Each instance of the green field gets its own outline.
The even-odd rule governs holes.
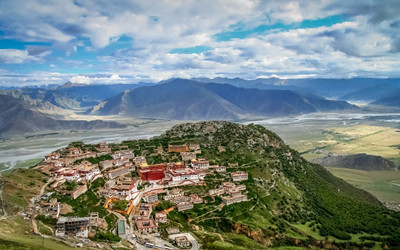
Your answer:
[[[381,202],[391,202],[400,203],[400,171],[368,171],[356,170],[352,169],[327,167],[330,172],[336,176],[343,179],[353,185],[369,192],[378,198]]]

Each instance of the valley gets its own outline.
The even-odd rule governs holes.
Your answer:
[[[396,170],[400,164],[399,147],[400,135],[398,125],[400,114],[397,109],[380,106],[355,106],[344,101],[333,101],[312,95],[283,89],[259,90],[224,84],[202,83],[179,79],[150,87],[139,87],[122,93],[103,101],[103,91],[95,92],[88,96],[92,87],[63,85],[59,91],[73,91],[68,88],[84,88],[83,94],[32,101],[25,94],[16,99],[3,95],[3,102],[12,108],[3,107],[3,113],[11,119],[3,118],[3,138],[0,144],[0,172],[8,179],[13,169],[27,169],[31,177],[31,167],[42,162],[44,156],[82,140],[87,145],[105,142],[116,145],[138,139],[150,142],[176,125],[201,120],[233,120],[240,124],[252,126],[259,125],[279,135],[287,145],[299,152],[302,157],[311,162],[320,160],[329,172],[351,184],[374,195],[377,199],[329,175],[325,169],[316,166],[317,173],[350,195],[379,205],[378,200],[391,210],[400,210],[400,171]],[[273,197],[277,189],[281,189],[281,195],[299,199],[309,187],[309,176],[303,176],[304,180],[297,189],[275,169],[264,171],[256,167],[263,161],[251,151],[242,156],[240,168],[255,176],[256,185],[248,189],[249,194],[260,188],[265,195],[255,196],[247,201],[250,205],[237,204],[228,210],[214,200],[215,206],[196,206],[189,216],[192,223],[186,224],[181,214],[171,213],[172,220],[190,231],[193,223],[200,225],[201,230],[196,232],[196,236],[206,240],[199,240],[209,248],[229,248],[241,246],[245,249],[268,245],[275,240],[260,240],[257,235],[266,233],[257,230],[261,228],[271,234],[271,230],[279,233],[280,241],[287,243],[294,239],[301,245],[311,244],[318,245],[314,240],[350,245],[380,245],[382,241],[377,234],[349,231],[343,235],[338,226],[321,229],[321,225],[335,225],[322,214],[320,225],[299,218],[293,208],[281,212],[277,225],[274,213],[264,214],[261,210],[273,208],[265,201]],[[36,191],[22,183],[13,183],[17,188],[31,191],[12,193],[9,185],[1,195],[8,202],[22,208]],[[1,243],[13,245],[17,241],[30,246],[40,246],[40,238],[36,237],[21,239],[25,233],[19,232],[12,241]],[[54,230],[42,221],[34,221],[42,234],[52,235]],[[70,240],[60,242],[52,236],[47,243],[65,247],[72,246]],[[141,153],[146,154],[151,163],[159,163],[158,152],[151,153],[146,150]],[[220,231],[214,235],[207,227],[211,225],[210,218],[219,222],[212,227],[218,227]],[[18,221],[19,217],[8,218],[9,223],[20,223],[19,227],[29,230],[29,226]],[[204,188],[192,188],[185,187],[184,191],[193,191],[197,196],[205,193]],[[103,218],[109,223],[115,223],[117,212]],[[92,185],[83,199],[94,199]],[[248,210],[258,212],[249,219],[242,217]],[[189,137],[207,134],[208,126]],[[229,154],[233,158],[226,161],[235,166],[233,160],[241,155]],[[111,237],[115,232],[108,228],[107,234],[98,237]],[[225,232],[224,224],[230,224],[233,232]],[[287,177],[300,174],[285,169]],[[258,160],[242,161],[251,155]],[[86,215],[87,210],[79,210],[77,214]],[[335,156],[339,166],[331,165]],[[285,205],[297,207],[297,201]],[[307,237],[312,237],[312,243],[306,243]],[[336,208],[330,207],[331,213],[337,213]],[[90,101],[97,102],[91,107],[87,106]],[[283,209],[281,202],[274,208]],[[102,199],[100,194],[91,204],[95,205],[96,199]],[[78,205],[73,202],[66,202],[73,207]],[[222,143],[232,145],[230,139]],[[190,93],[196,94],[196,99],[191,98]],[[273,223],[266,229],[264,223]],[[206,157],[215,158],[213,152]],[[217,150],[224,152],[225,145]],[[285,162],[286,155],[278,161]],[[207,181],[219,181],[213,177]],[[0,233],[9,230],[0,228]],[[72,108],[66,104],[75,104]],[[95,209],[100,209],[96,204]]]
[[[206,1],[135,0],[119,1],[70,1],[17,0],[1,1],[0,18],[0,249],[19,250],[107,249],[224,250],[302,250],[306,249],[347,250],[400,250],[400,16],[400,1],[329,0],[325,1],[274,0]]]
[[[397,130],[400,113],[365,113],[314,113],[295,116],[254,121],[242,121],[246,124],[251,123],[260,124],[281,136],[286,143],[301,153],[306,159],[311,160],[323,157],[330,153],[337,154],[352,154],[363,153],[381,156],[392,161],[397,165],[400,165],[400,157],[398,145],[400,140],[400,134]],[[0,159],[0,171],[4,171],[19,167],[25,168],[36,164],[45,155],[59,148],[64,147],[73,141],[81,140],[87,143],[97,143],[102,141],[113,142],[120,142],[126,139],[146,139],[159,134],[182,121],[155,120],[135,120],[125,117],[119,118],[118,122],[132,125],[122,129],[114,129],[95,131],[63,131],[55,133],[44,134],[11,140],[4,140],[0,145],[1,154]],[[400,186],[390,184],[391,178],[400,172],[394,171],[367,171],[338,168],[328,168],[333,174],[356,186],[372,193],[382,202],[400,203]],[[370,184],[376,176],[378,184]]]

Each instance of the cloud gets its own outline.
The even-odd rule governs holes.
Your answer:
[[[52,84],[58,84],[66,82],[71,75],[64,75],[59,73],[53,72],[48,72],[38,71],[26,74],[15,73],[5,69],[0,69],[0,86],[12,87],[35,86],[40,86],[44,85],[44,86]]]
[[[75,76],[71,78],[68,80],[72,83],[83,84],[90,84],[91,82],[91,78],[86,76]]]
[[[40,61],[43,59],[42,58],[30,55],[30,54],[27,50],[9,49],[0,49],[0,63],[9,64],[18,64],[35,61]]]
[[[0,62],[10,71],[18,71],[21,67],[13,68],[9,65],[29,63],[47,64],[49,69],[68,73],[62,74],[62,80],[72,79],[89,83],[108,83],[159,80],[177,76],[194,77],[204,76],[212,77],[219,76],[252,78],[269,75],[300,77],[308,76],[333,77],[338,78],[352,75],[400,77],[400,24],[400,1],[379,0],[362,1],[356,0],[322,0],[317,2],[313,0],[296,1],[228,0],[181,1],[155,0],[142,1],[138,0],[124,1],[110,0],[88,1],[80,0],[30,1],[16,0],[3,2],[0,11],[0,29],[4,31],[3,38],[14,39],[26,43],[24,48],[0,50]],[[247,31],[246,35],[217,40],[217,35],[230,32],[240,34]],[[52,46],[39,46],[29,42],[47,42]],[[301,25],[303,21],[313,22],[312,28]],[[36,79],[43,75],[35,72],[32,76]],[[328,24],[327,17],[338,17]],[[119,43],[121,38],[126,38],[128,42]],[[193,52],[195,48],[208,48]]]

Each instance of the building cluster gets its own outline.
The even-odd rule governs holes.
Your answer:
[[[64,150],[59,150],[51,153],[45,156],[44,161],[38,165],[37,169],[42,172],[48,175],[53,176],[58,180],[64,180],[69,182],[76,181],[84,181],[84,180],[89,182],[101,176],[99,167],[96,163],[95,165],[86,160],[90,158],[95,158],[105,154],[112,151],[108,147],[106,143],[100,143],[97,147],[96,149],[106,150],[104,151],[100,152],[95,152],[88,150],[84,151],[84,150],[78,147],[71,147]],[[99,146],[100,144],[103,146]]]
[[[102,142],[98,144],[95,149],[99,152],[97,154],[98,158],[100,156],[107,155],[111,154],[112,150],[108,145],[106,142]]]
[[[236,185],[235,183],[231,182],[225,182],[216,189],[211,189],[208,191],[208,195],[212,197],[217,196],[221,197],[222,200],[225,205],[229,205],[240,202],[247,201],[247,195],[243,194],[242,192],[246,190],[246,186],[244,185]]]
[[[203,203],[203,199],[197,195],[193,194],[188,196],[186,196],[183,190],[179,188],[174,188],[174,189],[167,191],[166,195],[164,196],[164,200],[166,200],[170,201],[175,205],[178,210],[179,211],[183,211],[188,210],[193,208],[194,204],[199,204]]]
[[[102,161],[99,164],[103,171],[112,168],[118,168],[120,172],[123,169],[128,169],[131,171],[135,171],[134,162],[136,166],[136,162],[135,160],[136,158],[141,159],[144,157],[135,157],[134,153],[130,150],[119,150],[121,151],[117,151],[110,155],[112,158],[112,160],[108,160]],[[117,177],[112,173],[115,173],[114,169],[110,170],[109,170],[111,177],[109,178],[113,178]]]
[[[110,148],[107,143],[100,143],[94,148],[96,152],[86,151],[77,147],[73,147],[48,154],[37,169],[48,174],[54,178],[54,182],[49,186],[56,191],[70,196],[75,199],[87,191],[89,183],[100,177],[104,177],[106,183],[98,191],[105,199],[104,207],[115,212],[124,213],[133,219],[133,229],[137,231],[139,235],[143,235],[158,232],[158,225],[168,223],[168,213],[172,208],[180,212],[192,209],[194,205],[204,203],[203,197],[208,195],[212,197],[220,196],[225,206],[247,200],[246,186],[237,183],[248,179],[248,174],[243,171],[225,173],[227,170],[225,166],[213,165],[206,159],[197,157],[201,152],[199,144],[169,145],[167,152],[175,157],[180,157],[180,162],[173,162],[157,164],[147,164],[146,157],[142,156],[136,156],[132,150],[126,149],[115,151]],[[87,237],[89,228],[98,224],[98,215],[92,214],[88,217],[59,217],[61,204],[55,199],[40,202],[40,214],[57,218],[55,236],[70,236]],[[201,196],[184,192],[181,187],[187,185],[206,185],[206,176],[213,171],[219,173],[227,178],[231,177],[232,182],[225,182]],[[126,220],[119,219],[116,226],[116,234],[123,238],[129,234]],[[174,207],[154,214],[153,209],[162,199],[173,202]],[[185,237],[177,237],[173,240],[180,247],[189,247],[192,243]],[[128,201],[127,211],[114,210],[114,202],[123,200]],[[108,155],[110,159],[101,161],[97,165],[90,162],[98,162],[89,159]],[[164,156],[165,152],[162,148],[157,148],[159,154]],[[68,191],[65,186],[74,187]]]
[[[98,167],[97,164],[93,164],[88,161],[85,160],[83,161],[77,165],[73,165],[68,167],[64,167],[60,168],[55,171],[54,172],[54,176],[58,179],[64,179],[69,182],[75,181],[80,182],[84,181],[85,182],[90,182],[96,179],[97,178],[102,176]]]
[[[142,181],[138,178],[126,177],[125,178],[115,179],[110,180],[106,182],[105,189],[103,192],[104,196],[109,198],[113,197],[122,200],[130,200],[134,198],[138,193],[138,188],[140,184],[141,186]]]
[[[56,218],[58,218],[60,213],[61,206],[60,202],[58,202],[56,198],[53,198],[49,201],[41,200],[39,203],[39,214],[42,215],[49,217]]]

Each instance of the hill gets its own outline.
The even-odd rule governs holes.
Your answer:
[[[0,95],[0,138],[8,138],[14,136],[30,133],[36,133],[45,131],[66,130],[94,129],[111,128],[119,128],[125,126],[114,122],[106,122],[98,120],[94,121],[68,120],[60,120],[38,111],[35,108],[19,99],[4,95]]]
[[[369,171],[374,170],[392,170],[396,168],[396,165],[391,161],[379,156],[370,155],[366,154],[356,154],[354,155],[332,155],[317,159],[313,160],[313,162],[324,166],[331,167],[341,167],[360,170],[365,170]]]
[[[213,248],[217,246],[233,246],[237,245],[250,249],[257,249],[264,248],[268,241],[283,245],[288,244],[296,245],[297,240],[299,245],[309,247],[313,245],[323,248],[325,243],[340,239],[345,241],[339,248],[349,247],[360,238],[355,235],[363,233],[367,240],[370,234],[377,233],[384,237],[392,246],[396,245],[400,236],[400,214],[386,209],[370,194],[354,187],[340,179],[336,178],[321,166],[307,162],[300,154],[289,147],[275,134],[261,126],[255,125],[242,125],[226,122],[203,122],[178,125],[160,137],[154,138],[152,143],[200,143],[203,157],[214,160],[216,164],[228,166],[238,164],[237,168],[229,171],[242,170],[247,172],[252,176],[245,182],[250,202],[229,207],[225,207],[220,211],[215,211],[207,215],[208,220],[195,220],[187,226],[192,227],[195,223],[209,233],[198,233],[199,238],[205,237],[206,248]],[[191,213],[185,213],[179,222],[190,221],[203,213],[200,208]],[[221,233],[224,240],[231,244],[223,244],[211,232]],[[245,234],[247,239],[251,239],[253,244],[243,239],[234,234]],[[290,235],[309,235],[311,237],[301,240],[301,236],[295,237]],[[219,145],[225,148],[224,153],[218,150]],[[387,222],[391,230],[385,230]],[[314,239],[323,239],[318,244]]]
[[[361,89],[347,94],[338,99],[348,101],[352,101],[373,102],[382,99],[394,96],[398,94],[400,94],[400,88],[397,87],[393,85],[387,84],[380,84]]]
[[[206,83],[202,83],[190,80],[175,79],[175,80],[162,84],[149,87],[143,87],[127,91],[96,106],[90,112],[90,114],[103,115],[114,115],[119,114],[130,115],[138,117],[146,117],[185,120],[199,120],[224,119],[235,120],[252,116],[278,116],[332,110],[354,109],[358,108],[345,102],[340,102],[327,100],[321,97],[301,94],[288,90],[267,90],[239,88],[226,84]]]
[[[372,104],[376,105],[380,105],[394,107],[400,107],[400,94],[390,97],[381,99],[374,102]]]
[[[197,194],[207,202],[194,205],[193,209],[182,211],[173,210],[168,213],[168,223],[159,226],[160,234],[165,237],[167,227],[177,227],[184,232],[191,232],[202,245],[204,249],[262,249],[291,246],[322,249],[367,249],[375,247],[399,248],[400,228],[400,213],[386,209],[374,196],[335,177],[321,166],[307,162],[300,154],[289,147],[274,133],[259,125],[242,125],[223,121],[213,122],[204,122],[179,124],[161,135],[147,140],[128,140],[118,144],[113,144],[113,149],[118,150],[123,148],[132,150],[135,154],[144,156],[149,164],[177,161],[179,153],[166,153],[169,144],[199,144],[201,151],[198,157],[209,159],[210,163],[226,166],[226,172],[209,171],[204,180],[204,185],[179,186],[188,194]],[[208,191],[231,180],[231,173],[238,170],[248,172],[248,179],[242,182],[247,200],[236,204],[224,205],[220,197],[209,197]],[[56,196],[73,207],[73,215],[87,216],[90,211],[98,208],[105,211],[100,202],[102,191],[92,188],[75,201],[58,195]],[[88,150],[94,146],[74,143],[73,147],[81,146]],[[78,201],[88,203],[89,194],[93,202],[89,205],[84,206]],[[155,207],[163,209],[164,202],[160,202],[160,206]],[[90,160],[97,163],[100,158]],[[107,216],[106,210],[101,216]],[[143,188],[152,187],[145,184]]]

